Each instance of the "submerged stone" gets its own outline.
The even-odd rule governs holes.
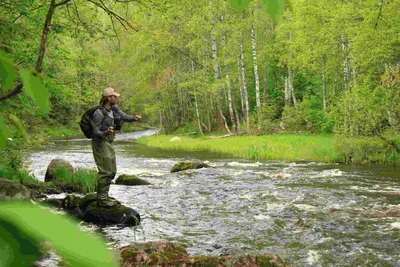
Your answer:
[[[134,175],[127,175],[123,174],[118,177],[115,183],[121,185],[137,186],[140,185],[150,185],[150,183],[142,179],[141,179]]]
[[[48,166],[45,176],[45,182],[48,182],[53,181],[57,179],[56,174],[57,170],[64,168],[71,176],[74,172],[74,170],[71,164],[68,162],[62,159],[56,158],[57,159],[53,159]]]
[[[208,168],[213,167],[208,164],[203,162],[194,162],[187,161],[183,162],[179,162],[173,166],[172,170],[171,168],[171,173],[177,172],[185,170],[192,169]]]
[[[0,178],[0,200],[29,200],[31,196],[31,193],[28,188],[18,182],[4,178]]]
[[[219,267],[240,267],[244,266],[249,267],[288,267],[289,265],[284,263],[278,256],[273,254],[249,255],[229,255],[220,257],[214,256],[199,256],[191,257],[188,253],[185,248],[180,245],[163,240],[160,241],[137,243],[119,248],[119,252],[121,264],[125,267],[142,266],[162,266],[166,267],[173,266],[200,267],[218,266]]]
[[[68,211],[68,213],[78,219],[84,220],[84,221],[98,225],[113,225],[115,224],[129,226],[135,226],[140,224],[140,215],[134,210],[130,208],[123,205],[119,204],[114,207],[101,207],[97,206],[97,197],[96,193],[88,194],[81,198],[77,196],[73,195],[69,195],[65,197],[62,204],[64,209]]]
[[[134,210],[130,208],[123,205],[118,205],[114,207],[101,207],[97,206],[97,202],[92,202],[83,213],[84,217],[82,218],[87,222],[93,223],[99,225],[110,225],[117,224],[133,226],[139,225],[140,221],[140,215]]]

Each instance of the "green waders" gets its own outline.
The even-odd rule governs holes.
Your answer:
[[[97,198],[98,202],[107,200],[110,186],[111,182],[114,178],[117,172],[115,151],[112,145],[112,141],[107,138],[100,139],[96,138],[92,138],[92,148],[94,157],[98,170]]]

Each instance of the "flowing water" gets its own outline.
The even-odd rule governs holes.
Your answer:
[[[183,244],[191,255],[222,255],[236,253],[275,253],[293,266],[400,266],[400,173],[397,168],[386,166],[355,166],[312,163],[254,162],[211,153],[166,151],[141,145],[135,141],[139,136],[152,134],[151,130],[119,135],[114,145],[117,155],[118,174],[135,174],[153,185],[132,187],[112,184],[109,194],[139,212],[142,218],[141,227],[107,227],[99,230],[110,240],[110,245],[118,247],[129,243],[165,239]],[[55,157],[66,159],[76,168],[96,169],[91,152],[90,140],[58,141],[43,152],[32,152],[29,156],[28,166],[39,180],[43,180],[48,163]],[[175,163],[185,160],[207,161],[216,168],[192,170],[171,174],[170,170]]]

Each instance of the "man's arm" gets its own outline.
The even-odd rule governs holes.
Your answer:
[[[132,116],[133,115],[128,115],[121,110],[118,106],[114,105],[113,108],[114,111],[120,115],[122,120],[126,122],[131,122],[141,120],[142,117],[140,115],[136,115]]]

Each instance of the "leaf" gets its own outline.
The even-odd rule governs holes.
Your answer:
[[[31,259],[36,253],[37,244],[44,240],[50,241],[57,252],[72,266],[98,266],[102,267],[113,266],[117,266],[115,259],[102,240],[78,229],[77,221],[69,220],[67,217],[53,214],[49,211],[26,202],[0,202],[0,266],[30,266],[21,262],[28,258]],[[16,230],[9,233],[17,242],[10,241],[10,237],[3,237],[4,230],[13,229],[13,226]],[[7,258],[11,258],[12,264],[4,265],[2,261]],[[12,249],[12,255],[8,254],[7,248]],[[7,243],[5,249],[2,243]]]
[[[8,117],[9,121],[17,128],[18,132],[22,138],[26,140],[28,139],[28,135],[26,131],[18,117],[12,114],[9,114]]]
[[[6,126],[4,123],[4,117],[0,116],[0,149],[1,151],[4,147],[6,143],[8,136],[9,138],[12,134],[10,130]]]
[[[279,16],[282,12],[284,7],[284,3],[283,0],[262,0],[262,4],[264,8],[274,21],[276,21]]]
[[[231,3],[234,8],[239,12],[243,11],[248,5],[252,0],[231,0]]]
[[[0,51],[0,76],[2,88],[2,93],[4,93],[13,86],[15,77],[15,72],[12,61],[8,58],[7,54],[1,50]]]
[[[43,85],[41,81],[30,72],[26,70],[21,70],[20,73],[23,83],[24,84],[23,89],[27,94],[29,96],[33,99],[35,103],[43,112],[48,113],[50,109],[49,104],[49,93],[47,88]]]

